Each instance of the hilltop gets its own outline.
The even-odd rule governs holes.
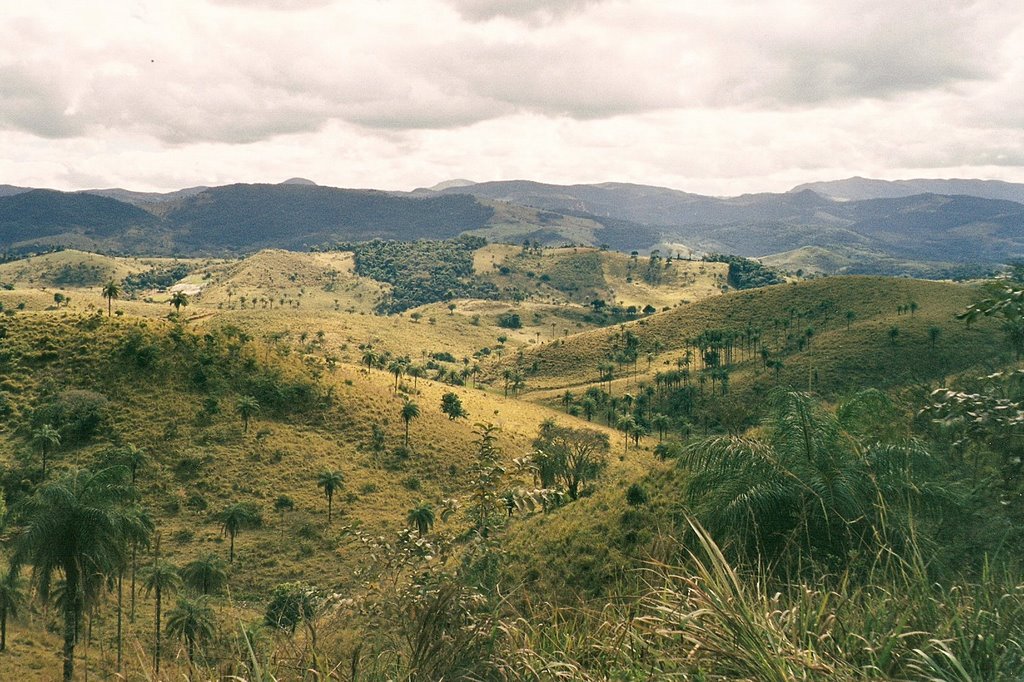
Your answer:
[[[266,248],[306,250],[377,238],[405,240],[453,238],[462,235],[481,236],[493,242],[537,242],[548,247],[572,244],[644,252],[659,250],[666,254],[728,253],[800,266],[790,253],[805,248],[827,249],[832,255],[816,264],[829,274],[907,274],[939,278],[976,276],[1024,254],[1024,204],[1015,185],[970,181],[909,181],[893,184],[857,180],[801,186],[789,192],[712,197],[666,188],[620,183],[560,186],[527,181],[480,182],[456,181],[408,193],[326,187],[299,178],[276,184],[244,184],[189,188],[160,195],[112,189],[70,193],[9,187],[0,196],[0,246],[19,253],[56,245],[115,253],[146,255],[240,255]]]

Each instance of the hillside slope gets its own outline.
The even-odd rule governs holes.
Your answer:
[[[973,287],[941,282],[873,277],[832,277],[824,279],[733,293],[683,306],[616,328],[593,330],[527,350],[518,365],[526,371],[528,391],[537,391],[536,398],[551,399],[566,388],[577,392],[588,385],[601,383],[599,367],[621,353],[626,332],[637,338],[636,365],[619,363],[614,372],[613,389],[617,394],[645,383],[653,385],[656,373],[685,366],[696,381],[704,365],[697,340],[709,333],[737,339],[737,361],[732,386],[784,384],[807,388],[809,375],[814,390],[833,396],[868,384],[882,386],[939,379],[972,366],[984,367],[1005,357],[996,340],[997,326],[990,322],[968,327],[953,318],[978,295]],[[783,363],[777,372],[769,372],[759,351]],[[894,339],[888,335],[894,327],[898,331]]]

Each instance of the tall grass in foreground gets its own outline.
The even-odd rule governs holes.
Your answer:
[[[515,609],[501,600],[487,626],[465,620],[455,592],[439,592],[433,599],[407,611],[404,621],[384,625],[395,630],[365,629],[358,644],[337,638],[332,649],[319,652],[317,669],[283,664],[288,652],[273,647],[260,653],[245,637],[233,680],[244,682],[283,682],[287,680],[399,681],[630,681],[674,679],[700,681],[745,680],[764,682],[871,680],[907,680],[930,682],[1024,680],[1024,584],[1018,571],[987,566],[975,580],[942,585],[929,578],[924,558],[912,547],[907,557],[882,549],[865,572],[818,576],[815,580],[780,580],[759,567],[743,571],[732,566],[707,532],[696,521],[690,521],[693,540],[684,560],[675,565],[654,562],[640,572],[646,587],[637,595],[621,595],[597,606],[584,604],[564,608],[532,603]],[[193,680],[220,679],[215,670],[197,670]],[[187,679],[187,669],[171,670],[165,679]]]
[[[575,609],[538,620],[522,618],[505,624],[506,642],[513,645],[526,679],[642,680],[648,679],[792,681],[797,680],[868,680],[974,681],[1024,680],[1024,581],[1012,570],[987,567],[977,581],[945,586],[932,582],[920,555],[913,551],[909,559],[880,551],[866,577],[826,576],[815,582],[780,582],[759,569],[743,574],[730,565],[709,535],[695,522],[691,522],[696,543],[683,565],[654,564],[644,572],[649,589],[641,599],[624,601],[599,611]]]

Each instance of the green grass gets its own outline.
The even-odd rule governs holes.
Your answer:
[[[346,679],[355,660],[364,679],[437,679],[438,670],[459,670],[472,655],[484,679],[771,679],[1010,679],[1022,673],[1020,571],[1009,561],[935,577],[919,553],[858,558],[857,570],[782,577],[762,567],[729,565],[711,540],[689,527],[685,471],[653,458],[654,436],[624,452],[622,435],[547,407],[567,385],[577,393],[596,379],[596,367],[616,345],[619,327],[575,333],[582,305],[567,305],[551,274],[568,280],[598,253],[606,285],[643,300],[645,284],[625,282],[634,269],[625,255],[563,250],[540,257],[533,284],[551,298],[514,303],[459,301],[454,312],[442,304],[421,308],[422,319],[370,315],[381,287],[354,275],[345,255],[265,252],[241,262],[207,262],[191,276],[204,290],[183,313],[183,329],[166,320],[166,302],[114,301],[125,316],[108,318],[96,288],[75,289],[71,307],[51,311],[52,293],[26,287],[0,293],[5,308],[23,300],[27,309],[0,319],[0,390],[10,411],[0,423],[0,465],[15,499],[37,473],[38,455],[28,446],[27,426],[36,408],[67,387],[95,391],[109,401],[107,424],[98,439],[62,445],[53,458],[55,468],[98,463],[113,443],[133,443],[149,452],[153,461],[139,474],[144,501],[157,517],[164,556],[180,565],[208,551],[228,554],[215,514],[232,502],[249,501],[262,507],[265,527],[240,533],[227,594],[216,598],[219,637],[197,680],[233,673],[249,680],[292,679],[312,658],[307,633],[253,640],[253,655],[235,641],[240,624],[259,619],[268,593],[281,581],[308,580],[344,598],[321,622],[318,667],[337,668],[336,679]],[[807,387],[829,399],[870,384],[900,392],[908,406],[942,377],[984,372],[1005,360],[997,327],[988,321],[969,328],[951,318],[976,295],[969,286],[884,278],[833,278],[711,298],[626,324],[656,356],[618,372],[613,389],[618,396],[675,364],[687,337],[706,329],[760,327],[767,346],[781,348],[789,319],[790,331],[815,326],[810,348],[786,350],[779,377],[752,358],[734,367],[731,395],[750,414],[758,410],[755,398],[778,383]],[[608,431],[612,444],[609,469],[588,498],[527,518],[516,517],[493,545],[503,578],[500,596],[427,589],[427,603],[398,570],[394,591],[370,569],[383,553],[372,538],[393,539],[420,500],[468,499],[475,421],[496,422],[505,463],[529,455],[538,424],[546,419]],[[498,333],[509,333],[503,358],[490,369],[492,378],[522,349],[527,382],[527,400],[502,397],[500,379],[487,390],[403,378],[397,393],[390,373],[360,366],[360,343],[422,359],[424,352],[449,352],[458,360],[483,346],[495,347]],[[52,680],[59,641],[56,609],[37,604],[9,626],[11,648],[0,660],[22,679]],[[438,554],[416,568],[436,577],[446,570],[474,576],[477,545],[456,543],[468,526],[459,515],[435,526]],[[280,384],[308,389],[311,402],[266,404],[245,434],[233,405],[269,374]],[[145,679],[152,628],[152,599],[139,597],[139,619],[128,629],[131,679]],[[112,602],[108,593],[95,617],[90,674],[111,670]],[[342,470],[346,484],[334,498],[335,522],[330,526],[316,476],[326,468]],[[413,667],[407,634],[429,634],[460,645],[421,656]],[[411,423],[412,454],[401,456],[403,391],[420,405],[422,416]],[[451,421],[439,409],[445,391],[458,393],[470,419]],[[239,296],[299,300],[299,306],[240,308]],[[492,321],[513,309],[527,324],[522,331],[497,330]],[[627,505],[625,492],[636,482],[650,494],[647,504]],[[481,631],[450,630],[465,605]],[[697,284],[661,286],[666,299],[682,300]],[[181,657],[164,661],[167,677],[181,680],[187,673]],[[695,280],[716,293],[715,274],[693,263]],[[384,452],[370,449],[375,424],[386,432]],[[273,511],[280,495],[294,500],[294,511]],[[200,414],[210,396],[218,399],[219,414]],[[833,302],[828,324],[819,313],[821,301]],[[224,333],[231,326],[247,332],[250,342]],[[526,474],[512,480],[526,489],[533,484]],[[913,316],[895,309],[916,302]]]

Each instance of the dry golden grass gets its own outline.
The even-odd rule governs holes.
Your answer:
[[[143,323],[159,334],[167,334],[169,308],[161,296],[113,303],[124,317],[103,320],[95,332],[82,333],[70,325],[107,307],[97,287],[71,290],[71,306],[53,310],[53,292],[31,288],[23,278],[13,291],[0,290],[5,309],[27,304],[6,323],[11,339],[22,338],[32,351],[58,351],[56,358],[37,365],[17,389],[27,401],[46,379],[101,391],[113,402],[112,426],[123,440],[145,448],[155,459],[139,478],[145,499],[158,518],[165,556],[180,565],[210,550],[226,556],[228,545],[212,515],[234,501],[253,501],[262,508],[266,526],[237,536],[237,560],[231,571],[232,606],[219,603],[221,621],[259,618],[267,592],[280,581],[303,579],[345,593],[356,588],[355,573],[368,558],[343,530],[352,525],[383,535],[405,526],[405,513],[419,501],[464,495],[464,473],[473,456],[473,423],[490,421],[501,428],[499,444],[506,459],[527,455],[538,426],[545,419],[606,430],[533,401],[552,401],[566,387],[583,387],[595,380],[597,363],[607,360],[617,329],[591,330],[578,318],[584,307],[532,300],[517,304],[458,300],[454,311],[439,303],[389,318],[370,313],[383,287],[354,275],[348,254],[297,254],[269,250],[240,262],[205,262],[187,281],[205,286],[182,313],[187,330],[200,334],[232,324],[257,339],[245,352],[293,377],[320,369],[319,391],[333,391],[334,405],[327,410],[279,419],[263,413],[244,434],[230,397],[222,400],[222,413],[206,425],[196,419],[204,396],[177,379],[103,373],[106,352],[126,329]],[[992,325],[967,329],[951,315],[968,303],[975,291],[958,285],[877,278],[838,278],[740,293],[677,308],[628,324],[647,344],[660,343],[661,353],[615,381],[617,395],[670,365],[682,351],[684,339],[704,329],[757,323],[765,328],[788,307],[806,307],[834,299],[838,311],[831,325],[817,334],[810,348],[788,360],[781,380],[799,384],[813,367],[828,386],[888,376],[901,381],[917,370],[956,369],[991,358]],[[405,430],[399,414],[404,398],[387,372],[362,368],[359,343],[422,361],[424,353],[445,351],[461,360],[484,346],[495,348],[498,335],[508,336],[504,358],[524,352],[524,367],[537,360],[538,372],[527,376],[528,400],[501,397],[499,380],[490,390],[402,378],[402,390],[421,407],[421,416],[410,425],[411,456],[403,460],[394,455]],[[514,555],[525,556],[538,536],[565,551],[595,551],[583,564],[597,574],[623,563],[594,549],[575,545],[574,535],[592,509],[619,509],[625,487],[655,466],[651,438],[624,454],[622,435],[609,431],[614,449],[606,479],[586,505],[570,505],[555,518],[539,518],[509,542]],[[11,650],[0,659],[0,669],[26,680],[51,680],[58,667],[59,642],[52,610],[31,612],[10,625]],[[673,262],[680,279],[696,267],[697,283],[677,281],[651,290],[624,281],[631,271],[628,256],[601,253],[602,275],[619,300],[681,301],[698,289],[707,297],[718,292],[720,265]],[[336,520],[326,525],[326,501],[315,480],[326,467],[344,472],[345,487],[335,498]],[[0,463],[8,464],[31,453],[13,421],[0,430]],[[59,452],[56,466],[93,463],[104,445],[100,443]],[[449,390],[459,394],[470,418],[451,422],[440,410],[441,395]],[[143,642],[150,642],[152,599],[140,598],[139,619],[131,631]],[[477,255],[479,268],[518,255],[519,248],[489,246]],[[735,371],[736,388],[772,379],[751,362]],[[108,657],[113,630],[107,602],[92,654],[102,642]],[[519,312],[525,328],[511,332],[494,326],[498,315],[511,309]],[[386,451],[375,454],[369,445],[374,424],[386,431]],[[273,502],[283,494],[295,501],[295,511],[274,512]],[[943,329],[937,349],[930,348],[926,333],[931,325]],[[895,307],[913,300],[920,306],[915,315],[896,315]],[[858,314],[849,331],[841,317],[847,308]],[[895,345],[884,336],[892,324],[902,330]],[[326,355],[337,358],[336,370],[327,370]],[[262,341],[289,332],[272,346]],[[145,268],[111,261],[109,267]]]
[[[333,390],[335,406],[320,414],[280,419],[259,415],[244,434],[229,397],[221,401],[222,414],[205,426],[197,417],[203,397],[173,378],[139,381],[137,377],[103,372],[105,349],[116,348],[123,332],[141,323],[162,334],[170,325],[155,318],[167,315],[167,305],[130,301],[114,303],[126,315],[102,320],[93,333],[73,329],[85,310],[46,310],[41,306],[17,313],[7,324],[11,338],[22,339],[25,348],[62,349],[56,366],[38,365],[21,395],[32,396],[48,375],[64,386],[80,386],[99,391],[111,400],[111,427],[120,439],[146,449],[155,461],[139,474],[144,500],[157,519],[164,556],[180,566],[208,551],[227,556],[227,541],[213,515],[235,501],[253,501],[263,510],[264,528],[239,533],[230,584],[233,606],[220,605],[236,618],[259,619],[266,593],[279,582],[303,579],[344,593],[357,587],[356,571],[368,561],[365,552],[343,530],[355,526],[373,534],[389,534],[405,526],[407,512],[421,500],[433,501],[465,495],[463,473],[473,456],[473,423],[490,422],[500,426],[499,444],[506,459],[527,455],[538,426],[544,419],[583,423],[544,407],[478,389],[403,378],[402,389],[422,410],[410,426],[411,457],[399,460],[393,452],[404,436],[399,412],[404,400],[389,373],[360,367],[356,349],[320,379],[320,391]],[[185,326],[196,333],[225,324],[239,325],[257,339],[279,325],[296,329],[319,319],[329,331],[322,346],[332,347],[334,336],[364,334],[418,357],[421,349],[466,348],[466,333],[485,334],[464,315],[438,311],[438,323],[295,309],[224,310],[205,303],[203,298],[185,310],[196,319]],[[49,680],[59,668],[59,635],[54,608],[45,616],[33,612],[11,624],[11,651],[4,659],[25,679]],[[281,368],[285,376],[301,376],[308,360],[318,363],[324,351],[319,343],[300,344],[295,336],[273,349],[256,341],[247,353]],[[334,499],[334,524],[326,524],[326,501],[315,483],[318,472],[329,468],[343,471],[346,486]],[[11,464],[17,458],[34,457],[12,424],[0,434],[0,463]],[[647,468],[648,454],[641,451],[613,461],[608,480],[631,480]],[[106,444],[62,449],[55,457],[55,468],[95,463]],[[110,599],[96,628],[91,658],[99,656],[101,643],[109,667],[113,630]],[[152,636],[152,599],[139,595],[139,619],[126,633],[148,646]],[[441,394],[456,391],[470,417],[452,422],[440,410]],[[377,454],[368,447],[374,424],[386,429],[386,451]],[[294,500],[294,511],[274,512],[274,501],[283,494]],[[460,520],[438,525],[447,532],[461,526]],[[365,328],[355,331],[352,320],[365,321]],[[24,296],[33,292],[15,290],[4,295]],[[136,308],[150,317],[135,316]]]
[[[658,314],[614,328],[593,330],[526,350],[521,365],[530,368],[535,362],[538,370],[526,377],[530,399],[555,400],[566,388],[575,391],[598,382],[598,365],[610,361],[621,330],[630,330],[642,340],[637,367],[618,367],[612,389],[616,393],[634,389],[640,383],[653,384],[654,373],[676,368],[676,361],[685,354],[686,341],[709,329],[743,330],[750,326],[760,329],[766,347],[776,354],[788,333],[816,328],[808,349],[787,354],[778,379],[762,368],[759,359],[738,366],[731,377],[734,388],[754,379],[765,384],[781,383],[806,388],[811,376],[811,388],[828,394],[878,382],[884,385],[913,381],[934,381],[972,366],[984,366],[1000,355],[996,325],[987,320],[970,328],[953,318],[977,296],[975,287],[944,282],[875,277],[836,277],[731,294]],[[814,310],[823,301],[835,304],[827,326],[819,319],[790,318],[790,311]],[[914,315],[897,310],[913,301],[919,306]],[[928,333],[931,326],[940,329],[939,339],[933,347]],[[888,330],[895,326],[900,330],[895,343],[889,342]],[[856,316],[848,325],[844,315],[850,309]],[[692,369],[700,367],[695,359]]]

